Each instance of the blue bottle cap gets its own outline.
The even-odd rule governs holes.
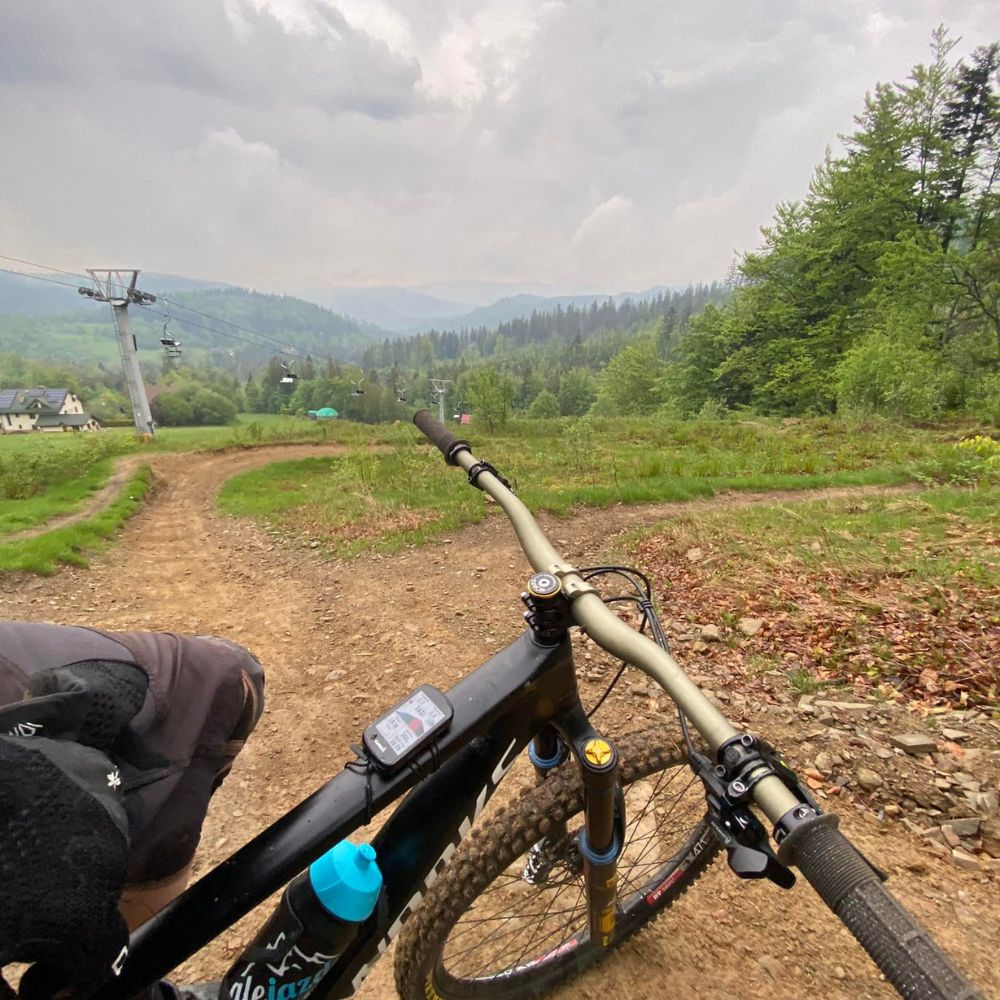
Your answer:
[[[319,901],[331,915],[348,922],[362,922],[374,911],[382,884],[382,875],[376,862],[376,852],[370,844],[356,845],[346,840],[340,842],[310,865],[309,871],[311,885]]]

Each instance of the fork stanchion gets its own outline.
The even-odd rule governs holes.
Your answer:
[[[580,852],[584,860],[591,940],[603,947],[611,946],[614,935],[617,894],[617,861],[622,848],[616,817],[616,798],[618,794],[618,755],[613,745],[606,739],[595,736],[587,740],[578,752],[582,769],[585,809],[585,825],[579,837]]]

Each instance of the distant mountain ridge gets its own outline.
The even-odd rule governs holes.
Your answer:
[[[528,318],[533,311],[552,311],[572,305],[580,308],[611,299],[617,304],[628,298],[638,301],[648,300],[663,292],[679,289],[684,286],[660,285],[640,292],[598,293],[563,295],[545,295],[512,287],[501,297],[471,303],[441,298],[413,287],[383,285],[357,288],[338,288],[301,293],[303,297],[398,334],[414,334],[433,330],[455,330],[495,325],[515,319]],[[469,283],[478,293],[506,286],[488,283]],[[461,291],[461,282],[450,286],[456,291]]]
[[[73,275],[57,272],[33,272],[22,276],[0,271],[0,314],[16,314],[38,316],[65,313],[77,310],[84,304],[76,288],[91,283],[81,278],[77,284]],[[152,293],[169,294],[177,291],[235,287],[226,283],[153,272],[141,272],[137,286]]]
[[[205,362],[229,368],[252,369],[284,351],[291,363],[310,355],[317,360],[356,361],[371,342],[384,338],[385,331],[292,296],[270,295],[232,287],[212,287],[172,291],[168,280],[155,284],[151,281],[140,286],[167,296],[148,307],[135,305],[129,309],[130,322],[143,362],[159,363],[162,353],[160,338],[165,333],[181,341],[185,363]],[[114,364],[118,353],[108,308],[81,297],[71,288],[51,287],[68,295],[33,302],[37,311],[9,311],[11,304],[23,304],[23,300],[0,293],[0,350],[32,357]],[[49,286],[34,281],[44,292]]]

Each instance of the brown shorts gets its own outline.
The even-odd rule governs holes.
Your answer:
[[[27,623],[0,622],[0,705],[24,698],[29,676],[44,670],[86,660],[119,661],[140,667],[150,679],[146,700],[112,753],[119,767],[130,826],[129,884],[171,882],[189,867],[199,840],[210,797],[222,781],[263,711],[264,670],[252,653],[237,644],[221,639],[146,632],[111,633],[86,628]]]

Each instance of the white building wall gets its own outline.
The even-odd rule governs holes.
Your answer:
[[[18,413],[14,414],[4,414],[0,415],[0,429],[6,433],[29,431],[33,428],[34,418],[30,415],[26,413]]]

